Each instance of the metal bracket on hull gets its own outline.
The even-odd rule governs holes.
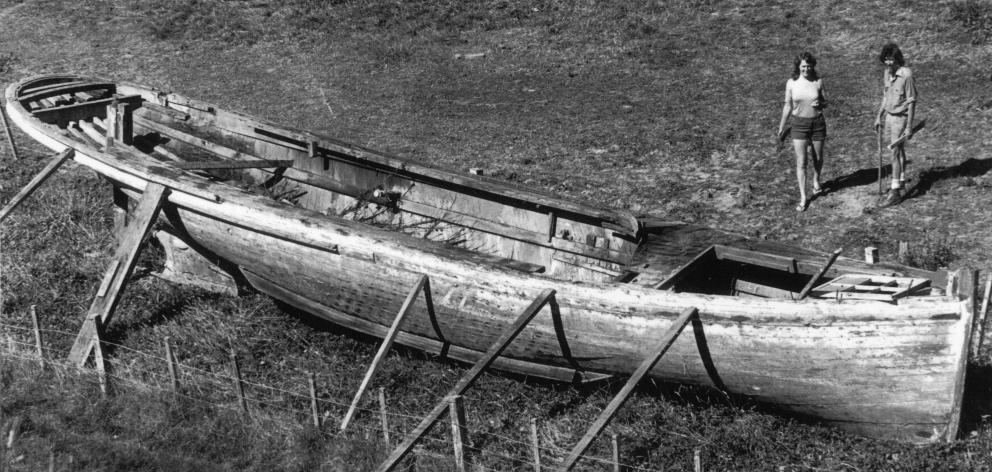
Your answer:
[[[105,274],[101,287],[91,306],[81,329],[70,351],[69,360],[81,368],[85,364],[91,353],[95,353],[97,368],[102,370],[102,354],[99,349],[100,342],[100,328],[109,324],[128,278],[133,270],[138,256],[146,241],[146,237],[152,225],[156,220],[168,192],[166,187],[153,183],[148,183],[135,211],[134,217],[125,228],[118,247]]]

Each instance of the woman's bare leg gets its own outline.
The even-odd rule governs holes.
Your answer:
[[[807,151],[806,149],[808,144],[808,140],[793,140],[794,149],[796,157],[796,173],[798,185],[800,193],[800,201],[799,205],[803,208],[805,208],[807,202],[807,198],[805,185],[806,177]]]

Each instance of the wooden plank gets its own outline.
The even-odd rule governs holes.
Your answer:
[[[793,258],[755,251],[742,249],[730,246],[716,245],[716,255],[717,259],[728,260],[750,264],[784,271],[790,273],[797,273],[798,269],[796,260]]]
[[[100,325],[105,326],[110,322],[127,280],[134,268],[139,254],[149,230],[156,220],[167,193],[166,187],[158,184],[148,183],[144,192],[135,209],[134,216],[126,228],[111,263],[109,272],[113,272],[112,281],[107,294],[95,298],[89,309],[86,320],[70,350],[69,360],[79,366],[83,366],[98,341],[97,324],[93,322],[94,318],[98,319]]]
[[[772,298],[795,299],[800,294],[791,291],[748,281],[738,279],[734,281],[733,290],[737,296],[737,292],[767,298]]]
[[[549,289],[543,291],[500,336],[489,348],[486,352],[444,397],[445,399],[456,396],[462,395],[520,333],[534,317],[555,294],[555,290]],[[442,400],[434,408],[376,470],[380,472],[392,471],[399,463],[413,448],[423,436],[440,418],[448,409],[447,400]]]
[[[836,249],[831,255],[823,266],[819,270],[816,274],[814,274],[800,293],[798,299],[801,300],[807,296],[819,278],[823,276],[840,254],[843,249]]]
[[[686,277],[694,270],[696,265],[707,259],[716,257],[716,244],[708,248],[697,255],[666,278],[652,287],[659,290],[674,290],[674,285]]]
[[[358,405],[367,390],[372,378],[384,362],[385,357],[395,340],[403,321],[410,312],[418,294],[423,290],[428,280],[427,275],[422,275],[411,289],[397,314],[364,376],[356,393],[341,423],[340,430],[345,432],[357,409]]]
[[[4,220],[8,214],[18,206],[39,187],[67,160],[73,158],[75,154],[75,150],[71,148],[67,149],[54,156],[42,170],[0,210],[0,221]]]
[[[284,168],[293,167],[294,160],[265,160],[237,161],[223,160],[221,161],[191,161],[179,162],[172,164],[174,167],[185,170],[216,169],[240,169],[263,168]]]
[[[572,450],[563,462],[562,469],[568,471],[572,469],[591,444],[594,439],[598,436],[628,398],[636,386],[647,374],[668,350],[691,320],[698,315],[698,310],[693,307],[683,311],[668,330],[662,337],[660,341],[633,373],[626,383],[598,417],[580,441]]]
[[[981,308],[978,313],[978,317],[976,324],[975,335],[977,339],[972,341],[973,348],[972,351],[972,356],[977,357],[980,353],[984,341],[986,318],[989,305],[989,299],[992,294],[992,277],[988,277],[985,288]]]
[[[115,88],[115,83],[107,82],[77,81],[59,83],[34,89],[29,93],[17,97],[17,99],[23,103],[29,101],[52,97],[60,95],[65,95],[97,89],[103,89],[111,92]]]
[[[141,104],[142,98],[139,94],[127,96],[113,97],[95,100],[87,102],[48,108],[34,111],[31,113],[38,119],[47,123],[67,123],[70,121],[79,121],[96,117],[104,118],[106,114],[106,106],[112,103],[115,99],[120,103],[127,103],[133,106]]]

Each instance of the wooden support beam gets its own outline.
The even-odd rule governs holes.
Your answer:
[[[391,445],[387,410],[384,387],[379,387],[378,394],[380,413],[380,419],[384,443],[388,448]]]
[[[178,162],[170,164],[177,168],[187,170],[214,169],[238,169],[261,168],[282,168],[293,167],[294,160],[258,160],[246,161],[224,160],[216,160],[214,161],[194,161]]]
[[[232,377],[235,383],[235,388],[241,410],[245,416],[249,416],[249,411],[246,398],[244,391],[244,384],[241,376],[240,369],[236,353],[232,348],[230,351],[229,355],[231,363]]]
[[[495,341],[486,352],[444,397],[446,399],[453,396],[462,395],[495,360],[518,335],[555,294],[555,290],[549,289],[542,292]],[[418,425],[376,470],[380,472],[392,471],[448,409],[447,400],[442,400]]]
[[[358,390],[349,408],[342,421],[340,430],[345,431],[353,417],[362,398],[370,383],[372,378],[382,365],[386,354],[391,347],[400,329],[401,324],[410,311],[419,292],[424,289],[428,282],[428,276],[422,275],[409,292],[404,302],[396,316],[372,362],[361,382]],[[429,291],[425,293],[429,300]]]
[[[145,191],[138,203],[134,213],[134,217],[124,230],[124,234],[106,273],[104,279],[107,290],[100,290],[90,307],[85,321],[70,351],[69,360],[80,367],[84,365],[98,340],[96,319],[103,327],[110,322],[127,280],[134,268],[139,253],[150,229],[156,220],[168,192],[165,186],[149,182],[146,186]]]
[[[9,213],[21,203],[58,169],[65,161],[74,157],[75,153],[73,148],[68,148],[52,158],[46,166],[20,191],[16,194],[0,212],[0,221],[3,221]]]
[[[567,471],[572,469],[594,440],[602,431],[610,420],[614,417],[620,407],[629,397],[636,386],[647,374],[674,343],[677,338],[692,319],[698,316],[698,310],[693,307],[685,310],[680,314],[666,333],[662,336],[661,340],[648,355],[596,420],[576,446],[572,450],[563,463],[562,470]]]
[[[834,251],[822,267],[812,277],[800,293],[796,300],[801,300],[805,298],[813,287],[815,286],[817,281],[823,276],[841,253],[843,248],[841,248]]]
[[[13,138],[6,116],[5,107],[0,104],[0,120],[2,123],[10,150],[11,150],[12,154],[14,160],[19,160],[18,152],[15,144]]]
[[[533,460],[534,472],[541,472],[541,457],[539,443],[540,445],[539,439],[537,422],[537,418],[531,418],[530,422],[532,454]]]

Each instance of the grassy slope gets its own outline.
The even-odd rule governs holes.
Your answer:
[[[989,268],[992,238],[981,230],[988,217],[989,174],[987,73],[989,9],[975,2],[902,3],[898,14],[885,16],[887,2],[821,2],[802,10],[788,2],[627,2],[621,5],[592,2],[342,2],[338,4],[158,1],[0,2],[0,79],[5,83],[28,74],[67,70],[147,83],[433,164],[458,168],[485,167],[490,175],[574,197],[827,249],[843,244],[852,258],[868,243],[880,246],[883,257],[893,257],[898,239],[953,251],[950,264]],[[63,376],[34,378],[12,362],[0,365],[0,413],[28,415],[26,464],[45,464],[48,446],[91,469],[311,469],[320,464],[329,471],[374,463],[380,447],[359,437],[345,442],[287,426],[278,410],[268,411],[259,428],[203,405],[177,405],[139,388],[103,402],[89,384]],[[913,447],[841,435],[756,411],[753,405],[715,400],[679,389],[663,399],[648,390],[633,399],[613,426],[625,436],[625,461],[653,467],[689,467],[692,449],[703,448],[706,463],[714,468],[744,470],[784,464],[796,469],[963,469],[986,461],[992,432],[978,422],[986,401],[976,401],[969,439],[947,446]],[[321,397],[342,401],[352,393],[375,345],[288,317],[261,296],[235,300],[194,293],[145,277],[131,287],[111,331],[112,339],[134,349],[158,351],[162,336],[172,336],[184,365],[221,370],[232,342],[247,359],[246,375],[258,382],[298,391],[303,371],[317,371]],[[109,190],[85,171],[62,172],[4,224],[2,250],[3,323],[27,326],[26,307],[35,303],[47,329],[71,333],[88,303],[110,249]],[[890,210],[863,214],[873,199],[874,138],[870,126],[878,95],[876,49],[888,38],[901,43],[921,81],[921,113],[932,126],[909,145],[912,171],[923,171],[924,194]],[[797,217],[791,153],[773,145],[783,87],[794,54],[806,48],[817,54],[831,100],[826,176],[838,189]],[[608,399],[607,389],[584,391],[491,376],[468,396],[472,428],[524,440],[529,416],[539,417],[546,445],[567,449]],[[419,414],[457,378],[459,369],[402,353],[381,378],[395,410]],[[18,133],[24,161],[14,164],[1,146],[2,193],[6,200],[42,166],[43,150]],[[476,439],[487,451],[526,457],[520,445],[483,434]],[[113,356],[137,371],[162,367],[122,348]],[[221,389],[198,391],[216,403],[231,403]],[[514,463],[486,457],[488,467],[503,469]],[[66,348],[67,336],[52,336],[53,349]],[[486,52],[482,59],[457,59],[456,54]],[[607,456],[605,443],[594,452]]]

